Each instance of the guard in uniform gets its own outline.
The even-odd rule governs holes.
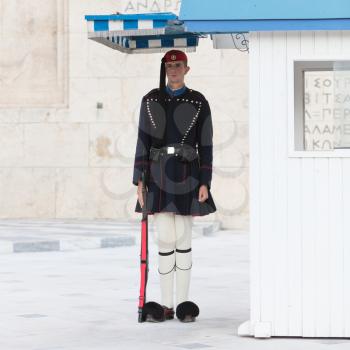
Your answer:
[[[193,302],[188,300],[188,295],[192,262],[191,238],[193,217],[207,215],[216,211],[216,207],[210,192],[212,176],[213,146],[213,128],[209,103],[201,93],[187,87],[183,80],[189,69],[186,54],[179,50],[170,50],[162,57],[159,88],[152,90],[142,98],[134,163],[133,184],[138,186],[138,200],[134,211],[141,213],[143,205],[146,205],[147,213],[153,215],[158,235],[157,240],[159,252],[158,270],[160,278],[162,305],[152,302],[154,309],[149,311],[148,321],[161,321],[174,318],[173,295],[174,275],[176,275],[176,315],[179,320],[185,322],[195,320],[199,313],[199,307]],[[143,204],[141,175],[145,171],[147,182],[147,203]],[[168,81],[165,85],[166,75]]]

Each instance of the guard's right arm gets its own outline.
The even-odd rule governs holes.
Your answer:
[[[147,171],[149,174],[149,153],[151,145],[151,136],[149,132],[149,124],[147,124],[147,120],[146,103],[144,98],[141,103],[140,113],[139,117],[138,134],[135,153],[134,163],[133,178],[132,183],[137,186],[141,183],[142,171]]]

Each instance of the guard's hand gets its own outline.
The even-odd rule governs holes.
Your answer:
[[[138,183],[137,194],[139,203],[140,203],[141,208],[142,208],[144,203],[143,202],[142,187],[142,182],[141,179]],[[146,190],[147,192],[147,189]]]
[[[201,185],[199,189],[199,199],[198,197],[199,202],[203,202],[208,199],[208,190],[207,185]]]

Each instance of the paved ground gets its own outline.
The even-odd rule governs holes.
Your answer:
[[[193,260],[192,281],[190,297],[201,307],[201,313],[196,323],[182,324],[176,319],[157,324],[137,322],[137,304],[139,288],[139,241],[135,245],[115,248],[84,250],[69,252],[50,252],[7,254],[0,254],[0,350],[7,350],[79,350],[140,349],[144,350],[173,349],[306,349],[349,349],[350,342],[343,339],[312,339],[290,338],[257,339],[237,336],[237,326],[249,318],[248,293],[248,235],[227,231],[221,231],[211,236],[197,236],[193,241]],[[159,301],[159,287],[155,264],[157,256],[156,248],[151,239],[150,246],[150,272],[148,288],[148,300]]]

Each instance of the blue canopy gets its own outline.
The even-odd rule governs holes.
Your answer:
[[[214,42],[214,48],[234,48],[244,51],[248,51],[248,40],[245,33],[252,31],[320,30],[350,30],[350,0],[317,0],[317,3],[303,0],[256,0],[247,0],[239,2],[228,0],[182,0],[179,18],[171,12],[157,13],[131,14],[93,15],[84,16],[88,24],[88,34],[89,38],[114,49],[129,53],[138,52],[163,52],[175,47],[187,51],[195,51],[199,38],[210,34]]]
[[[88,37],[93,40],[117,50],[128,53],[161,52],[174,48],[181,49],[185,51],[195,51],[200,37],[204,37],[206,35],[185,31],[183,22],[179,21],[176,15],[172,13],[166,12],[164,13],[130,14],[94,15],[90,15],[84,16],[88,24]]]

